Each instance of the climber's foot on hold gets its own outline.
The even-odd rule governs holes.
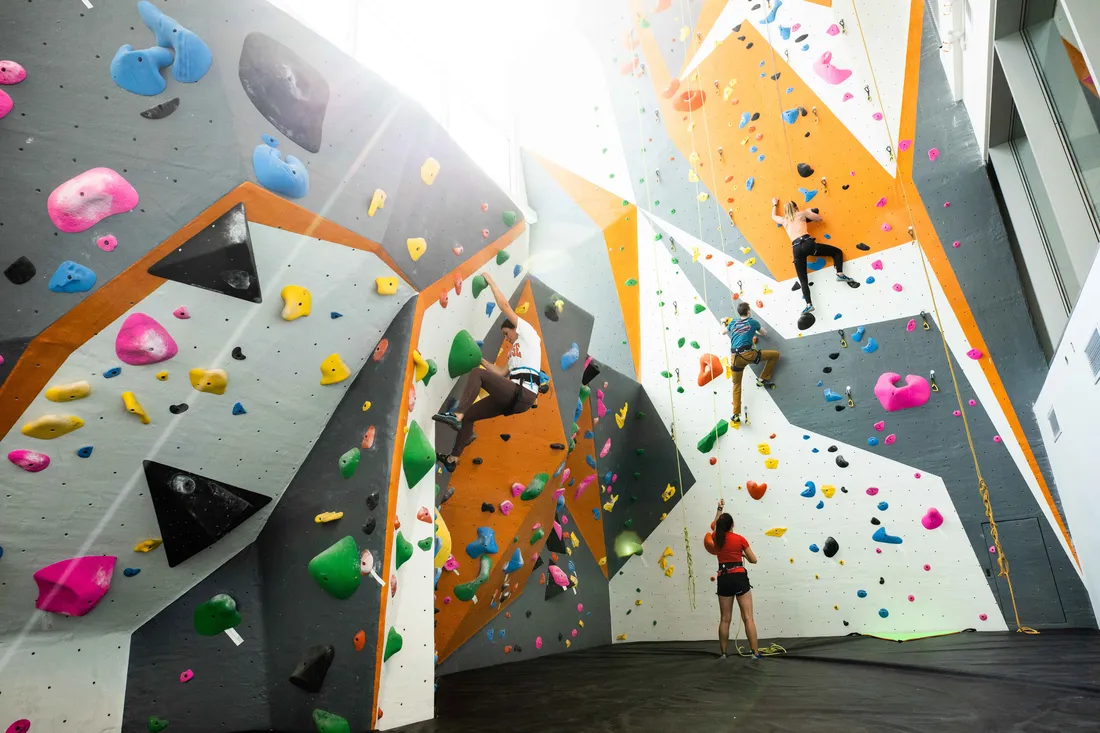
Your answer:
[[[774,382],[768,379],[757,378],[756,383],[758,387],[766,387],[770,389],[775,389],[776,386]]]
[[[441,454],[437,454],[437,462],[441,463],[448,472],[453,473],[457,466],[457,459],[449,455],[439,453]]]
[[[855,281],[852,278],[842,273],[838,272],[837,275],[837,281],[850,283]]]
[[[445,413],[438,413],[432,416],[433,421],[441,423],[446,425],[457,431],[461,429],[462,425],[462,421],[452,412],[447,412]]]
[[[736,414],[731,417],[731,418],[730,422],[734,424],[740,424],[741,422],[741,418],[740,414]]]
[[[815,309],[813,305],[808,303],[804,308],[802,311],[803,314],[813,313]]]

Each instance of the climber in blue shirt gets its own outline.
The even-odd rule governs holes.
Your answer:
[[[757,380],[757,386],[774,388],[774,384],[770,379],[776,363],[781,355],[777,350],[758,350],[756,344],[757,336],[767,337],[768,333],[757,320],[751,317],[749,303],[741,302],[737,308],[739,318],[725,321],[726,333],[731,340],[731,352],[730,363],[733,379],[733,423],[741,423],[741,389],[744,369],[751,364],[758,364],[763,360],[766,364]]]

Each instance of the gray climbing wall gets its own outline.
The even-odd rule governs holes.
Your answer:
[[[554,387],[565,436],[571,436],[579,389],[584,372],[586,359],[589,351],[594,319],[592,315],[553,291],[537,278],[533,276],[530,280],[534,299],[532,307],[536,308],[543,336],[545,350],[549,360],[549,371]],[[573,344],[577,345],[578,359],[566,369],[562,369],[562,356],[571,349]],[[561,300],[564,305],[554,321],[546,315],[547,307],[553,307],[556,300]]]

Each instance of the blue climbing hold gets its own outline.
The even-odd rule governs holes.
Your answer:
[[[0,558],[2,558],[4,553],[3,547],[1,545],[0,547]]]
[[[556,506],[559,511],[563,509],[565,505],[564,495],[558,497],[556,502]]]
[[[889,508],[889,504],[885,501],[880,501],[877,505],[878,510],[883,511],[887,510]]]
[[[241,402],[237,402],[233,405],[232,412],[233,415],[242,415],[247,413]]]
[[[811,449],[811,452],[815,454],[820,452],[818,448],[815,448]]]
[[[763,162],[765,159],[765,155],[759,155],[758,157],[758,161]]]
[[[486,304],[485,312],[487,316],[491,316],[493,311],[495,308],[495,302],[490,302]]]
[[[756,153],[758,150],[757,145],[756,147],[755,145],[750,147],[750,152],[752,153]]]
[[[92,454],[94,449],[93,446],[83,446],[76,451],[76,455],[81,458],[89,458]]]
[[[594,435],[593,431],[589,430],[587,430],[584,435],[585,440],[586,439],[591,439],[595,436]]]
[[[752,191],[755,181],[754,177],[749,177],[746,181],[745,187],[747,191]]]
[[[889,613],[887,609],[883,608],[881,608],[878,612],[878,613],[880,617],[885,618],[889,616]]]
[[[861,342],[863,337],[865,333],[865,326],[859,326],[855,331],[852,337],[855,342]]]
[[[124,90],[143,96],[154,96],[164,91],[167,85],[165,78],[160,74],[160,69],[173,63],[173,53],[168,49],[156,47],[135,50],[128,43],[120,47],[113,58],[110,67],[110,74],[113,81]]]
[[[798,108],[791,108],[793,109],[786,110],[781,113],[782,119],[787,123],[792,125],[798,120],[800,112]]]
[[[102,376],[109,379],[116,377],[120,375],[122,371],[121,367],[113,367],[103,372]]]
[[[505,573],[511,573],[523,567],[524,563],[521,550],[516,548],[510,560],[503,569]]]
[[[794,89],[793,87],[789,87],[786,89],[786,93],[789,94],[793,93]]]
[[[140,568],[126,568],[122,571],[125,577],[133,577],[137,575],[141,572]]]
[[[590,455],[586,455],[586,463],[593,469],[597,468],[595,459]]]
[[[759,24],[764,25],[774,22],[777,13],[783,3],[783,0],[776,0],[776,2],[769,13],[764,20],[759,21]]]
[[[494,530],[489,527],[480,527],[477,529],[478,539],[468,544],[466,550],[467,554],[473,559],[477,559],[483,555],[490,555],[495,554],[498,550]]]
[[[478,340],[475,342],[480,350],[484,348],[484,340]]]
[[[331,311],[333,312],[330,312],[330,319],[337,319],[343,317],[343,314],[340,313],[335,311]]]
[[[823,383],[820,379],[817,383],[818,388],[823,386]]]
[[[96,275],[89,267],[68,260],[61,263],[48,284],[49,290],[58,293],[75,293],[88,291],[95,285]]]
[[[839,320],[841,317],[842,319],[842,314],[838,312],[834,315],[833,320]]]
[[[592,511],[593,515],[596,520],[600,520],[601,516],[600,510],[599,507],[595,507]]]
[[[902,544],[903,540],[899,537],[887,534],[885,527],[879,527],[875,532],[872,537],[873,540],[881,543],[892,544]]]
[[[516,264],[513,269],[513,277],[518,277],[522,271],[522,269],[521,265],[517,264]]]
[[[193,32],[185,28],[172,18],[166,15],[148,0],[142,0],[138,4],[138,11],[145,25],[154,33],[157,45],[165,49],[172,48],[176,54],[173,66],[173,74],[177,81],[185,83],[193,83],[199,81],[211,67],[213,58],[210,48]]]
[[[252,159],[255,175],[260,184],[272,191],[293,198],[305,197],[309,189],[309,175],[306,166],[295,156],[289,155],[284,159],[277,147],[278,141],[270,135],[264,135],[262,143],[254,148]]]
[[[812,544],[808,547],[810,551],[816,553],[820,551],[820,549],[817,544]]]
[[[791,28],[787,26],[780,25],[779,28],[780,37],[784,40],[789,40],[791,32]]]
[[[857,590],[857,596],[861,598],[863,598],[867,596],[867,591],[865,590],[859,589],[861,590]]]
[[[825,240],[831,240],[831,234],[826,233],[826,234],[823,235]]]
[[[812,260],[807,260],[807,269],[810,271],[817,271],[823,268],[827,261],[823,258],[815,258]]]
[[[606,485],[611,483],[614,473],[610,470],[606,472],[603,482]]]
[[[868,276],[865,281],[866,284],[873,284],[875,281],[875,277],[873,276]]]
[[[812,190],[800,187],[799,190],[804,196],[804,202],[808,203],[816,196],[818,192],[816,189]]]
[[[879,441],[876,437],[871,437],[867,439],[867,444],[868,446],[873,447],[877,446]]]
[[[876,340],[872,337],[868,337],[867,342],[861,349],[864,353],[874,353],[878,349],[878,345]]]
[[[503,640],[505,637],[506,630],[505,629],[501,629],[500,631],[499,629],[498,637]]]
[[[751,120],[751,114],[747,111],[742,114],[739,125],[739,129],[742,129],[748,125]]]
[[[801,48],[802,51],[806,51],[810,48],[809,44],[803,44],[803,46]]]
[[[570,348],[565,352],[563,354],[560,361],[562,370],[567,370],[575,364],[576,364],[579,358],[579,347],[577,343],[573,342]]]
[[[807,487],[800,493],[802,497],[809,498],[815,496],[816,492],[816,484],[812,481],[808,481],[803,484]]]
[[[820,510],[824,507],[824,503],[823,500],[819,500],[819,501],[816,506],[816,509]]]
[[[811,437],[807,434],[805,434],[801,437],[805,440],[809,440],[810,438]]]
[[[828,402],[835,402],[839,401],[843,399],[842,395],[838,394],[830,388],[825,388],[824,393],[825,400]]]
[[[493,628],[488,628],[486,633],[488,639],[491,643],[494,639],[494,633],[495,633]]]

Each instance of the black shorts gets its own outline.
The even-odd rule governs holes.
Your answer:
[[[723,597],[740,596],[750,591],[752,587],[748,578],[747,572],[738,572],[717,576],[717,595]]]

